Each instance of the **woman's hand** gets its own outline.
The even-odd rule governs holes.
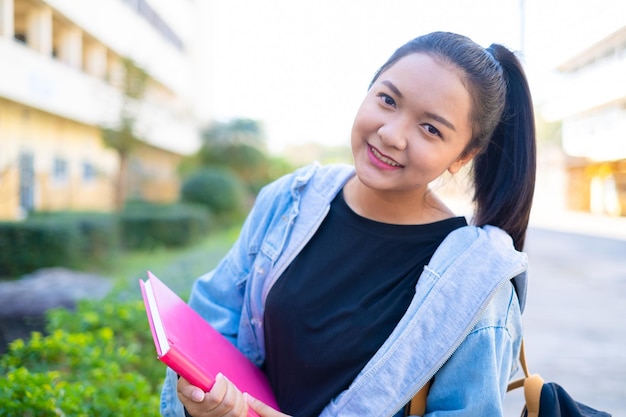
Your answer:
[[[177,386],[178,396],[189,414],[194,417],[247,417],[249,408],[262,417],[291,417],[278,411],[247,394],[243,394],[237,389],[235,385],[220,373],[216,377],[216,381],[210,392],[206,393],[201,389],[192,385],[183,378],[179,378]]]
[[[177,386],[178,396],[181,401],[190,415],[194,417],[246,417],[248,412],[248,404],[242,393],[236,388],[234,384],[227,379],[221,373],[216,376],[215,383],[210,392],[206,393],[201,389],[192,385],[182,377],[178,381]]]

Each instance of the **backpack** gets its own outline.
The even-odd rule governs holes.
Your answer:
[[[522,341],[519,357],[524,377],[509,383],[507,391],[511,391],[523,387],[524,391],[525,404],[520,417],[612,417],[609,413],[597,410],[576,401],[557,383],[544,381],[539,374],[530,374],[527,365],[524,347],[524,341]],[[405,416],[414,415],[424,416],[428,391],[430,385],[430,381],[416,394],[407,406]]]
[[[508,392],[523,386],[524,390],[525,404],[521,417],[612,417],[609,413],[597,410],[576,401],[567,393],[563,387],[553,382],[545,382],[538,373],[530,375],[525,357],[524,342],[522,341],[520,352],[520,361],[522,369],[524,373],[524,377],[510,383],[508,387]]]

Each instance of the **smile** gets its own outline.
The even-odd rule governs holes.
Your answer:
[[[373,156],[378,160],[390,166],[395,167],[401,167],[403,166],[392,159],[380,153],[377,149],[370,145],[369,144],[369,148]]]

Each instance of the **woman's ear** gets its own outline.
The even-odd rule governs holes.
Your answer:
[[[452,174],[456,174],[460,169],[474,158],[478,152],[478,149],[471,150],[473,151],[466,152],[459,156],[459,158],[455,161],[448,167],[448,171]]]

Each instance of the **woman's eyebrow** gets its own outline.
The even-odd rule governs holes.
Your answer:
[[[425,112],[424,114],[428,117],[433,119],[441,123],[450,129],[456,132],[456,130],[453,124],[443,117],[433,113],[429,112]]]
[[[383,83],[382,84],[386,85],[390,90],[400,98],[403,98],[403,96],[399,89],[390,81],[389,80],[385,80],[381,82]]]

